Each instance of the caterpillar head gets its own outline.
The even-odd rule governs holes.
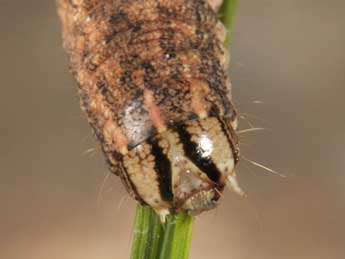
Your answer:
[[[215,207],[227,183],[237,193],[244,195],[237,183],[234,168],[238,158],[238,149],[237,140],[231,123],[227,123],[225,119],[214,117],[189,121],[169,129],[147,140],[130,151],[124,158],[124,165],[141,199],[152,207],[161,215],[165,215],[172,211],[183,211],[194,215]]]

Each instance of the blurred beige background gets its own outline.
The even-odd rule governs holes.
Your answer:
[[[231,72],[234,88],[234,96],[239,112],[256,127],[269,127],[270,131],[241,134],[243,155],[286,174],[288,178],[280,178],[242,161],[238,173],[243,187],[250,197],[244,200],[228,192],[218,209],[198,217],[194,230],[191,259],[268,259],[272,258],[287,259],[345,259],[345,115],[345,2],[334,0],[268,0],[256,1],[242,0],[239,7],[235,27]],[[0,73],[1,77],[0,116],[0,259],[100,259],[129,258],[131,236],[136,204],[128,198],[116,176],[109,176],[102,158],[84,117],[80,112],[75,83],[68,71],[67,60],[61,46],[60,28],[53,1],[41,0],[32,1],[0,0]],[[240,120],[242,128],[248,128],[245,120]]]

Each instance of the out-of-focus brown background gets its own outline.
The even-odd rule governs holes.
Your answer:
[[[240,121],[242,129],[249,128],[247,120],[256,127],[264,127],[271,130],[241,134],[242,152],[245,157],[264,164],[288,176],[281,178],[268,173],[243,160],[238,171],[240,182],[249,195],[247,200],[227,192],[218,209],[198,217],[194,230],[191,259],[252,259],[289,258],[338,259],[345,258],[345,147],[345,28],[345,1],[301,0],[264,0],[260,1],[241,1],[237,14],[232,51],[231,73],[234,89],[234,97],[242,117]],[[109,176],[99,151],[84,117],[80,112],[75,83],[68,71],[67,60],[61,46],[60,29],[54,2],[45,0],[28,1],[0,0],[0,81],[1,85],[0,108],[0,258],[9,259],[77,259],[100,259],[129,258],[131,235],[135,211],[135,202],[129,199],[116,176]]]

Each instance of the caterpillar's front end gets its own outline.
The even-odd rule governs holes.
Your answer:
[[[101,144],[111,171],[120,176],[131,195],[139,201],[150,206],[164,219],[167,214],[183,211],[192,214],[197,214],[215,207],[226,185],[239,194],[244,195],[236,181],[235,166],[239,159],[238,141],[235,132],[237,125],[236,111],[231,100],[231,84],[227,74],[229,62],[229,53],[224,45],[226,30],[217,17],[217,11],[222,1],[216,0],[133,0],[129,1],[111,0],[59,0],[59,11],[63,26],[65,47],[71,58],[72,70],[78,81],[82,108],[86,112],[89,122]]]
[[[244,195],[237,183],[234,169],[239,157],[237,140],[228,118],[214,117],[206,117],[208,118],[188,121],[150,138],[130,151],[124,157],[124,167],[133,182],[140,197],[160,214],[164,215],[171,212],[184,211],[194,215],[215,207],[227,183],[237,194]]]

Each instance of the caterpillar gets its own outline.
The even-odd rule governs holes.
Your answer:
[[[223,1],[215,0],[58,0],[58,10],[62,25],[64,46],[70,58],[72,73],[77,80],[81,106],[101,146],[110,170],[120,177],[130,195],[143,204],[151,206],[164,222],[166,216],[172,213],[185,212],[194,215],[216,207],[226,185],[239,194],[244,195],[236,180],[235,166],[239,160],[239,143],[236,135],[237,117],[231,96],[231,83],[227,74],[229,62],[229,54],[224,45],[226,30],[222,23],[218,20],[217,11]]]

